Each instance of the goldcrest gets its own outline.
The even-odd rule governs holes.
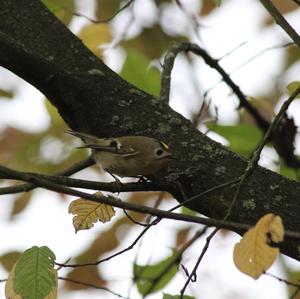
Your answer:
[[[68,133],[80,138],[85,142],[85,146],[82,148],[90,148],[92,151],[92,155],[96,163],[100,166],[117,180],[114,174],[120,177],[141,177],[153,175],[162,169],[166,168],[169,162],[174,159],[167,145],[153,138],[142,136],[125,136],[113,138],[100,138],[76,131],[69,130]]]

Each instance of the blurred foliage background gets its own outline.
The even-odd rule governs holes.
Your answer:
[[[249,2],[241,4],[236,1],[223,1],[220,6],[209,0],[180,1],[162,0],[132,1],[123,11],[118,11],[129,2],[117,0],[80,1],[62,0],[44,0],[45,5],[67,26],[73,30],[90,50],[127,80],[143,90],[156,96],[159,95],[161,63],[164,55],[174,41],[193,41],[208,49],[212,56],[220,59],[222,65],[243,90],[244,85],[251,102],[270,122],[283,99],[287,97],[286,86],[291,81],[299,80],[300,50],[296,46],[290,45],[287,36],[276,27],[271,17],[261,8],[259,21],[249,12],[254,30],[247,35],[246,25],[242,24],[240,30],[245,32],[239,43],[226,44],[223,40],[232,39],[232,32],[227,32],[223,37],[215,20],[225,14],[236,20],[238,27],[240,20],[236,12],[246,13],[242,5],[252,7]],[[216,72],[205,65],[201,59],[191,55],[181,54],[178,58],[173,72],[174,76],[172,83],[171,106],[195,123],[202,132],[225,143],[231,150],[248,158],[261,139],[263,132],[257,128],[253,119],[244,109],[239,109],[238,101]],[[67,128],[54,107],[45,99],[42,104],[49,118],[47,126],[36,123],[36,131],[0,119],[0,164],[19,170],[53,174],[88,156],[88,152],[73,149],[81,143],[65,133]],[[126,236],[136,231],[137,227],[126,215],[119,212],[110,224],[106,224],[103,229],[96,231],[83,250],[72,257],[72,262],[80,263],[98,260],[123,247]],[[109,286],[111,282],[101,267],[82,267],[66,271],[66,276],[101,286]],[[261,164],[293,179],[299,179],[298,169],[287,168],[269,144],[262,158]],[[149,205],[158,205],[163,201],[162,207],[170,207],[176,203],[167,194],[151,193],[133,193],[125,196],[127,201]],[[21,193],[9,198],[12,203],[7,221],[13,223],[23,213],[31,207],[31,201],[36,191]],[[175,225],[170,237],[169,245],[174,250],[179,249],[191,236],[195,231],[195,225]],[[0,111],[21,99],[17,96],[20,88],[16,85],[8,88],[4,77],[0,89]],[[7,251],[0,250],[0,261],[3,268],[9,270],[23,248],[13,248]],[[299,6],[292,1],[272,1],[283,14],[300,17]],[[270,41],[268,46],[252,45],[246,55],[242,57],[238,54],[254,36],[259,41],[266,32],[274,36]],[[173,254],[170,249],[168,254],[153,262],[149,258],[149,264],[156,265],[151,271],[154,276],[160,273],[162,264]],[[249,88],[247,83],[256,81],[260,72],[265,72],[270,80],[255,90]],[[289,116],[294,118],[296,126],[300,124],[299,104],[294,104],[289,110]],[[66,282],[63,287],[72,290],[85,289],[89,287]],[[97,167],[92,167],[92,178],[101,180],[104,175]],[[300,274],[285,265],[284,269],[293,279],[299,280]],[[138,274],[133,271],[131,279],[138,287],[139,292],[143,294],[143,286],[139,285]],[[143,222],[148,217],[135,213],[129,213],[135,220]],[[162,290],[178,271],[178,267],[175,272],[170,273],[161,286]],[[215,30],[215,42],[208,41],[206,36]],[[262,63],[270,55],[273,61],[259,67],[257,60]],[[69,200],[68,196],[60,195],[60,200],[67,204]],[[295,152],[299,153],[298,134],[295,140],[296,147]],[[12,182],[1,180],[1,186],[6,186]],[[23,118],[30,117],[30,106],[25,114]],[[221,238],[227,238],[228,233],[224,231]],[[182,213],[192,213],[183,208]],[[231,60],[226,63],[227,53]],[[294,77],[298,68],[298,78]],[[33,97],[30,105],[35,105]],[[103,20],[98,23],[91,20]],[[240,71],[247,73],[240,76]],[[157,244],[157,248],[165,245]],[[161,294],[154,298],[162,298]],[[182,78],[178,73],[182,72]]]

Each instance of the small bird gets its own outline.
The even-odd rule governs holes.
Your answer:
[[[81,132],[70,130],[66,132],[82,139],[85,143],[85,145],[79,148],[90,148],[92,151],[92,155],[95,161],[118,182],[121,182],[114,176],[116,175],[120,177],[139,177],[141,178],[154,175],[160,170],[166,168],[169,162],[174,159],[167,145],[154,138],[142,136],[124,136],[113,138],[100,138]]]

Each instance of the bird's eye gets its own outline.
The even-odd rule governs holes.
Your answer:
[[[117,141],[113,140],[110,142],[110,146],[113,147],[117,148],[118,144]]]
[[[157,149],[156,151],[156,155],[159,156],[161,156],[162,155],[164,151],[161,149]]]

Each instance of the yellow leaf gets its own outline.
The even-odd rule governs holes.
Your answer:
[[[269,245],[270,241],[276,243],[283,241],[284,234],[284,230],[281,218],[270,213],[262,217],[257,223],[254,228],[249,229],[244,235],[240,242],[235,245],[233,255],[233,259],[236,266],[240,271],[256,279],[258,279],[274,262],[279,252],[278,248]]]
[[[15,264],[12,269],[9,275],[5,285],[5,294],[6,298],[13,299],[22,299],[22,297],[18,294],[15,293],[13,286],[15,274]]]
[[[102,55],[102,51],[100,47],[102,44],[106,44],[112,41],[111,32],[111,30],[109,24],[105,23],[100,23],[102,24],[89,24],[88,26],[84,27],[80,34],[79,35],[83,42],[93,53],[99,57]]]
[[[115,211],[112,206],[101,203],[99,203],[81,198],[79,198],[70,203],[69,208],[69,212],[76,216],[73,217],[73,225],[76,232],[80,230],[90,229],[98,220],[104,223],[108,221],[115,215]],[[100,192],[96,192],[95,195],[100,196],[98,197],[105,196]]]
[[[300,87],[300,81],[294,81],[292,82],[287,85],[287,89],[289,94],[290,95],[296,91],[296,89]],[[300,94],[299,94],[295,97],[299,99],[300,98]]]

